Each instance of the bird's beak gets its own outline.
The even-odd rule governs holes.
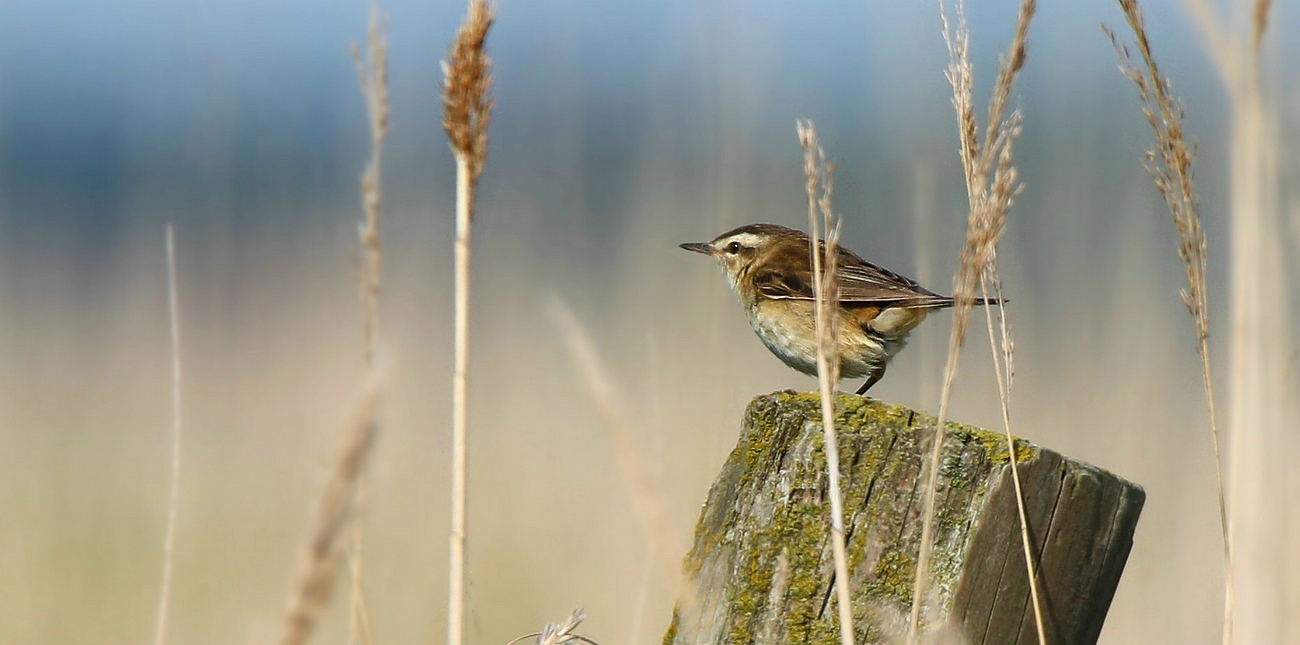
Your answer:
[[[683,249],[690,251],[707,255],[714,255],[715,252],[712,246],[708,243],[697,243],[685,243],[678,245]]]

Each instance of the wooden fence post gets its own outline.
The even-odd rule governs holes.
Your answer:
[[[688,581],[664,645],[839,643],[834,605],[825,462],[817,395],[780,392],[756,398],[746,412],[742,435],[711,490],[685,564]],[[934,535],[933,579],[922,611],[927,643],[1037,644],[1005,435],[950,423],[944,444]],[[855,630],[860,643],[904,642],[919,541],[924,485],[922,469],[933,441],[935,419],[929,415],[858,396],[839,395],[837,421]],[[1128,555],[1145,492],[1139,487],[1108,472],[1018,440],[1016,449],[1050,645],[1095,644]]]

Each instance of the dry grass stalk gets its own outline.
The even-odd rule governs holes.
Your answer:
[[[1243,46],[1235,43],[1223,27],[1224,21],[1214,7],[1204,0],[1184,0],[1184,5],[1200,32],[1204,45],[1209,51],[1211,62],[1215,64],[1236,110],[1260,100],[1258,82],[1259,56],[1263,38],[1267,30],[1272,0],[1255,0],[1251,7],[1249,43]],[[1234,127],[1239,128],[1250,123],[1256,115],[1251,114],[1249,119],[1234,121]],[[1271,147],[1265,147],[1258,152],[1271,152]]]
[[[1259,51],[1262,43],[1262,39],[1267,29],[1268,21],[1268,17],[1272,4],[1272,0],[1257,0],[1254,4],[1252,30],[1252,46],[1253,56],[1258,60]]]
[[[281,636],[278,641],[282,645],[300,645],[308,641],[321,615],[328,605],[343,555],[349,527],[355,514],[357,486],[377,430],[376,418],[380,394],[380,380],[377,372],[371,371],[363,383],[362,390],[350,413],[313,515],[308,540],[304,546],[298,573],[292,588]]]
[[[454,299],[454,337],[451,520],[449,550],[448,645],[461,645],[464,641],[467,479],[468,442],[467,437],[467,414],[470,253],[470,237],[474,206],[474,190],[486,156],[487,130],[492,104],[488,91],[491,83],[490,64],[485,48],[487,35],[493,20],[493,11],[484,0],[470,0],[467,17],[459,29],[448,60],[443,63],[444,81],[443,91],[444,111],[443,121],[457,165],[457,182]]]
[[[838,444],[835,427],[835,386],[839,379],[839,361],[837,329],[838,291],[835,277],[839,225],[831,206],[834,166],[827,163],[824,150],[819,143],[814,125],[809,119],[796,122],[799,141],[804,153],[804,166],[810,230],[810,251],[813,263],[818,353],[817,360],[825,452],[829,477],[829,495],[831,503],[832,544],[835,570],[835,585],[841,641],[842,645],[853,645],[854,640],[840,477]],[[825,231],[825,242],[819,245],[820,229]]]
[[[375,1],[370,8],[366,58],[354,43],[351,48],[359,83],[366,106],[371,138],[371,156],[361,176],[361,185],[364,216],[359,228],[359,238],[362,256],[359,280],[363,314],[363,330],[365,349],[365,365],[367,372],[373,371],[379,340],[379,298],[381,282],[381,253],[379,222],[382,210],[381,167],[383,148],[388,134],[389,114],[386,17],[382,15]],[[359,520],[354,528],[350,556],[351,599],[349,613],[350,644],[356,645],[364,634],[370,643],[370,630],[362,588],[363,556],[363,529]],[[364,481],[358,480],[357,506],[364,504]]]
[[[674,576],[682,605],[681,614],[686,617],[695,617],[698,604],[694,589],[683,578],[680,564],[687,548],[672,528],[662,487],[644,460],[634,438],[630,418],[614,380],[607,372],[589,335],[571,309],[557,298],[547,303],[548,314],[556,328],[563,336],[567,350],[582,373],[584,382],[596,406],[612,445],[619,468],[649,546],[650,555],[658,561],[660,567]]]
[[[155,645],[165,645],[174,563],[174,553],[178,510],[182,439],[181,412],[181,367],[179,313],[176,260],[173,226],[169,222],[165,231],[165,248],[166,252],[172,381],[171,388],[172,452],[167,521],[163,546],[163,563],[154,641]]]
[[[349,570],[352,582],[349,621],[349,645],[374,645],[375,639],[369,609],[361,586],[362,572],[361,546],[363,542],[363,532],[364,524],[358,519],[354,519],[352,549],[349,555]],[[364,479],[358,482],[356,499],[357,515],[365,508],[365,487]]]
[[[996,243],[1004,231],[1006,213],[1023,188],[1012,162],[1012,147],[1020,132],[1020,114],[1017,109],[1006,115],[1015,80],[1025,61],[1025,45],[1029,25],[1036,9],[1035,0],[1023,0],[1020,6],[1016,28],[1010,51],[1001,58],[982,140],[973,104],[973,70],[968,56],[969,38],[962,1],[956,4],[956,30],[950,28],[946,7],[941,6],[943,32],[949,55],[949,63],[945,75],[953,89],[953,103],[958,119],[960,150],[970,206],[966,239],[953,285],[954,321],[950,336],[934,442],[928,464],[921,539],[909,626],[908,643],[916,643],[920,629],[920,614],[927,590],[932,549],[932,528],[947,410],[960,352],[971,315],[980,276],[993,261]],[[1032,591],[1035,584],[1031,553],[1025,551]],[[1039,620],[1039,643],[1046,641]],[[1035,601],[1036,616],[1042,612]]]
[[[1011,428],[1010,415],[1010,391],[1014,374],[1013,360],[1014,348],[1002,302],[1003,298],[1000,278],[996,270],[996,252],[980,278],[981,296],[988,301],[991,295],[997,300],[998,334],[994,332],[993,307],[985,307],[986,319],[996,378],[998,383],[1000,405],[1004,426],[1019,521],[1022,551],[1025,558],[1037,633],[1040,645],[1046,645],[1046,633],[1042,612],[1031,539],[1029,534],[1022,485],[1019,477],[1015,441]],[[992,295],[989,288],[990,282],[993,286]]]
[[[534,637],[536,645],[562,645],[572,642],[581,642],[590,645],[601,645],[595,641],[575,632],[576,628],[582,621],[584,617],[581,608],[575,608],[571,614],[562,622],[557,624],[547,624],[542,631],[528,634],[518,637],[506,644],[511,645]]]
[[[647,607],[650,597],[651,586],[653,582],[656,568],[656,553],[649,550],[642,559],[642,567],[637,588],[637,593],[628,627],[628,636],[625,642],[629,645],[639,645],[641,641],[641,635],[644,624]]]
[[[1295,341],[1288,300],[1288,285],[1291,280],[1281,239],[1281,215],[1278,200],[1282,185],[1279,157],[1287,149],[1278,147],[1275,98],[1262,90],[1260,82],[1260,53],[1272,3],[1268,0],[1256,0],[1243,23],[1251,29],[1244,39],[1229,33],[1226,20],[1205,0],[1186,0],[1185,4],[1218,71],[1231,105],[1231,176],[1229,232],[1230,336],[1228,439],[1227,493],[1230,497],[1227,548],[1232,557],[1232,570],[1227,573],[1229,595],[1225,594],[1225,617],[1231,612],[1232,624],[1225,618],[1224,641],[1280,642],[1300,630],[1296,613],[1277,610],[1288,583],[1283,572],[1297,563],[1293,555],[1277,546],[1290,538],[1277,522],[1277,506],[1272,500],[1287,494],[1288,470],[1294,449],[1285,430],[1294,427],[1296,412],[1293,393],[1284,386],[1286,375],[1285,349]]]
[[[585,384],[595,404],[611,441],[615,456],[642,526],[654,550],[664,552],[664,556],[676,565],[677,559],[685,550],[682,543],[671,530],[661,488],[651,470],[641,457],[641,452],[636,443],[627,411],[612,376],[608,374],[589,335],[573,312],[556,298],[547,304],[548,313],[556,327],[563,335],[568,352],[582,373]]]
[[[365,357],[367,368],[372,369],[379,339],[378,306],[382,260],[379,231],[379,220],[382,209],[381,182],[381,165],[383,149],[388,133],[389,117],[386,17],[381,15],[377,4],[371,3],[366,55],[364,59],[355,43],[351,48],[360,86],[366,105],[371,137],[371,156],[361,176],[361,182],[364,217],[359,228],[359,234],[362,256],[360,283],[364,319]]]
[[[1188,284],[1181,294],[1194,322],[1214,453],[1225,575],[1225,589],[1223,643],[1231,642],[1234,598],[1232,581],[1233,563],[1229,512],[1226,501],[1222,441],[1218,427],[1209,351],[1208,294],[1206,279],[1206,240],[1202,226],[1199,200],[1195,192],[1193,166],[1196,146],[1187,142],[1183,127],[1184,108],[1180,101],[1173,95],[1168,78],[1161,73],[1151,49],[1141,8],[1136,0],[1118,0],[1132,31],[1143,68],[1135,64],[1128,49],[1108,26],[1102,25],[1119,57],[1121,71],[1136,85],[1144,114],[1155,135],[1155,145],[1145,152],[1144,166],[1167,205],[1178,234],[1178,254],[1184,265]],[[1257,16],[1257,24],[1264,24],[1262,17]]]

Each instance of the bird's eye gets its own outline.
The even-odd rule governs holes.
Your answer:
[[[738,241],[734,241],[727,245],[726,250],[729,253],[734,254],[739,253],[742,248],[742,245]]]

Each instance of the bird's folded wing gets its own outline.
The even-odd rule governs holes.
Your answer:
[[[836,272],[840,302],[845,303],[886,306],[939,307],[951,305],[952,300],[929,291],[912,280],[867,262],[845,251],[841,253]],[[783,268],[763,268],[756,271],[754,283],[760,294],[773,299],[814,300],[812,270],[793,270],[788,265]]]

